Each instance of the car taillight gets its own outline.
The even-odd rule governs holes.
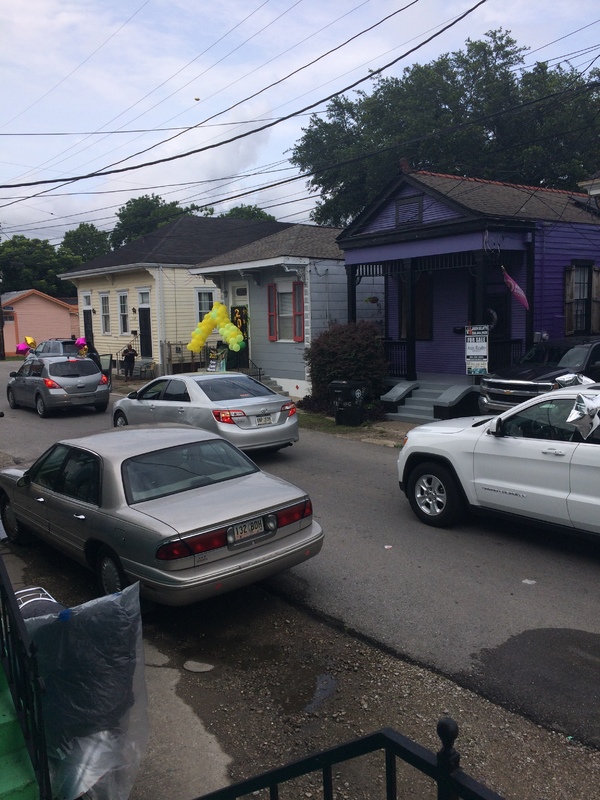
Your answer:
[[[108,384],[108,377],[104,374],[103,373],[99,382],[99,385],[104,385]]]
[[[313,512],[312,504],[309,498],[307,498],[299,503],[276,512],[278,527],[282,527],[291,524],[300,520],[311,516]]]
[[[44,385],[49,389],[58,389],[62,388],[58,383],[53,380],[49,378],[44,378],[43,381]]]
[[[225,528],[217,530],[165,543],[159,547],[156,553],[156,559],[170,561],[188,557],[193,555],[218,549],[227,545],[227,533]]]
[[[213,410],[212,413],[217,422],[228,424],[235,424],[235,418],[245,417],[247,415],[241,410],[229,410],[223,411],[217,410]]]
[[[288,416],[290,417],[297,413],[297,409],[294,402],[288,402],[284,404],[283,404],[281,408],[281,412],[288,412]]]

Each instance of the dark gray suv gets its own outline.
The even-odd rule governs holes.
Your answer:
[[[51,356],[68,355],[79,356],[79,348],[76,344],[73,338],[52,338],[41,342],[27,354],[27,359],[38,357],[45,358]]]
[[[7,390],[7,400],[12,409],[24,406],[35,408],[40,417],[46,417],[51,410],[91,405],[99,412],[105,412],[109,403],[109,380],[90,358],[75,356],[50,356],[42,358],[29,356],[23,363],[18,372],[11,372]]]

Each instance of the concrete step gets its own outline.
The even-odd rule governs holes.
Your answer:
[[[3,668],[0,665],[0,800],[39,800],[39,788],[18,720]]]
[[[390,420],[409,423],[417,425],[435,421],[433,413],[429,414],[418,412],[405,411],[401,406],[397,412],[386,413],[386,418]]]

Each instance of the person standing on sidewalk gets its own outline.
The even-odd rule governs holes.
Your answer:
[[[135,360],[138,354],[133,347],[132,343],[129,343],[123,352],[124,375],[126,382],[133,379],[133,375]]]

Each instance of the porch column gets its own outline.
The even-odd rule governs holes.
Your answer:
[[[404,290],[406,293],[406,363],[406,379],[410,381],[417,381],[416,338],[416,320],[415,297],[415,287],[413,259],[403,259],[403,274],[405,278],[405,283]]]
[[[478,325],[487,324],[486,304],[487,288],[487,280],[488,260],[487,255],[482,251],[474,253],[476,262],[473,307],[473,317],[471,324]]]
[[[346,265],[347,279],[347,319],[348,323],[355,323],[357,318],[356,303],[356,287],[357,265]]]

